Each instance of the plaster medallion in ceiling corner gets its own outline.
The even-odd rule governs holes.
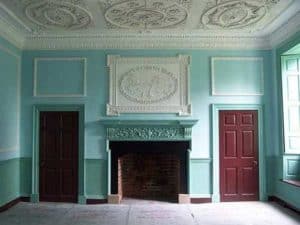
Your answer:
[[[71,30],[75,30],[88,27],[91,24],[92,18],[89,12],[84,7],[83,0],[66,0],[62,1],[54,0],[45,0],[41,1],[32,1],[28,4],[26,6],[24,10],[26,16],[30,21],[43,28],[52,29]]]
[[[281,0],[249,0],[251,1],[243,0],[230,0],[228,1],[220,1],[212,7],[205,10],[201,17],[201,25],[207,28],[214,29],[234,29],[245,28],[250,26],[256,24],[264,18],[272,8],[276,4]]]
[[[191,0],[125,0],[115,0],[111,1],[101,2],[100,3],[104,11],[104,16],[109,28],[145,29],[154,29],[169,28],[184,24],[186,22],[188,15],[188,10]]]

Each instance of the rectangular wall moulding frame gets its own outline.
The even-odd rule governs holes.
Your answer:
[[[264,74],[263,57],[211,57],[211,94],[214,96],[259,96],[264,95]],[[218,70],[218,63],[222,64],[221,65],[221,71]],[[226,66],[228,67],[226,70]]]
[[[124,57],[117,55],[107,55],[107,65],[109,68],[109,102],[107,105],[107,115],[112,116],[116,116],[122,113],[176,113],[182,116],[187,116],[191,115],[191,109],[189,91],[189,72],[190,56],[180,55],[173,57]]]
[[[87,63],[87,58],[81,57],[38,57],[34,59],[34,71],[33,96],[36,97],[86,97]],[[64,71],[57,71],[55,64],[50,67],[51,63],[64,63],[64,68],[66,69],[69,62],[69,70],[68,73],[64,73]],[[42,69],[41,63],[47,63],[47,68],[51,67],[53,69],[52,73],[47,70],[48,74],[40,73],[39,69]],[[59,87],[59,83],[61,85],[60,81],[68,82],[68,86],[73,86],[74,90],[65,91],[65,85]],[[54,90],[43,90],[43,86],[49,88],[54,88]],[[62,77],[68,74],[72,74],[72,77]],[[77,77],[77,81],[75,80],[76,76],[76,71],[78,71]],[[49,75],[55,76],[51,78],[45,76]],[[78,69],[78,66],[83,68]],[[73,65],[71,63],[77,63]],[[44,77],[41,78],[42,74]],[[57,66],[61,69],[61,67]]]

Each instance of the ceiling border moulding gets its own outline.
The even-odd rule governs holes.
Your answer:
[[[29,37],[25,39],[24,49],[33,50],[44,50],[51,49],[55,50],[82,49],[271,49],[269,39],[262,37],[242,37],[220,36],[206,36],[184,35],[147,35],[141,34],[133,35],[107,35],[84,36],[55,36],[49,37],[45,36],[41,37]]]

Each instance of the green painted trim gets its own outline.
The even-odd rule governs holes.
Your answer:
[[[212,104],[211,112],[212,130],[212,140],[211,147],[212,145],[213,163],[213,189],[212,202],[220,202],[220,184],[219,179],[220,181],[219,166],[219,110],[258,110],[258,127],[259,149],[259,197],[261,201],[267,200],[266,187],[266,171],[265,160],[264,137],[263,129],[264,121],[263,119],[264,115],[263,105],[229,104]]]
[[[78,201],[79,203],[84,202],[80,197],[85,195],[85,185],[86,181],[85,179],[84,146],[84,117],[85,119],[84,110],[85,108],[84,104],[49,104],[45,105],[33,105],[33,141],[32,164],[32,185],[31,202],[39,202],[39,116],[41,111],[75,111],[79,112],[79,146],[78,179],[79,182],[78,187],[78,195],[79,193]]]
[[[108,195],[86,195],[85,198],[88,199],[107,199]]]
[[[38,203],[39,201],[39,194],[37,193],[35,194],[31,194],[30,197],[30,202],[34,203]]]
[[[299,180],[300,178],[300,174],[299,172],[295,174],[289,174],[289,167],[288,163],[290,160],[297,161],[298,161],[297,164],[299,167],[299,169],[296,171],[300,171],[300,156],[299,154],[286,154],[282,156],[283,170],[283,174],[282,179],[286,179]]]
[[[79,195],[78,198],[78,203],[80,204],[84,204],[82,205],[86,204],[87,197],[83,195]]]
[[[210,158],[191,158],[190,161],[194,163],[207,163],[205,164],[209,163],[212,163],[213,160]]]

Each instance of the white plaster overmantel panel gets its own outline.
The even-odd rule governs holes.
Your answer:
[[[173,57],[123,57],[119,55],[107,55],[107,65],[109,68],[109,102],[107,105],[107,115],[114,116],[124,113],[177,113],[181,116],[187,116],[191,115],[191,108],[189,94],[189,72],[190,56],[184,55],[180,55]]]

